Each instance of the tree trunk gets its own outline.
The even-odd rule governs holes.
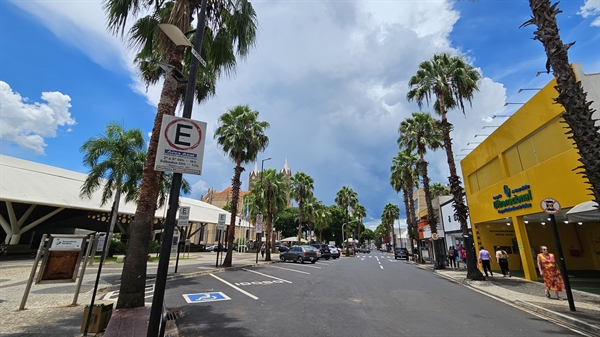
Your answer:
[[[298,214],[298,234],[297,232],[298,239],[298,243],[300,246],[301,242],[302,225],[303,201],[301,197],[299,201]]]
[[[543,45],[548,58],[547,71],[551,65],[557,84],[556,89],[559,94],[555,101],[563,106],[566,111],[562,116],[570,129],[567,133],[577,146],[581,158],[579,160],[583,165],[577,167],[578,173],[584,176],[589,182],[595,201],[600,205],[600,138],[599,129],[592,117],[594,111],[586,100],[587,95],[584,91],[580,81],[577,81],[568,59],[568,49],[574,42],[565,46],[560,38],[556,15],[563,12],[555,8],[558,3],[551,5],[549,0],[530,0],[529,2],[533,17],[523,25],[533,24],[537,26],[534,39],[540,41]]]
[[[346,248],[346,256],[349,256],[349,223],[348,225],[349,217],[348,212],[348,208],[347,206],[345,210],[346,220],[346,242],[345,240]]]
[[[462,184],[456,170],[452,146],[452,141],[450,137],[450,131],[452,128],[452,124],[448,122],[445,109],[441,113],[442,121],[441,120],[444,142],[444,146],[447,156],[447,161],[450,173],[449,180],[451,193],[453,197],[454,216],[459,220],[464,240],[470,236],[467,223],[468,209],[464,202],[464,189],[462,188]],[[485,278],[478,268],[477,259],[473,253],[472,240],[469,239],[471,246],[466,245],[466,239],[465,241],[465,248],[467,251],[467,279],[474,280],[485,280]]]
[[[233,244],[235,239],[235,224],[237,213],[239,194],[241,184],[240,177],[244,169],[238,160],[234,169],[234,176],[232,179],[232,191],[231,214],[230,224],[229,227],[230,229],[227,236],[227,251],[226,256],[223,262],[223,267],[231,267],[232,265]]]
[[[140,187],[139,197],[134,218],[130,227],[130,239],[128,245],[127,254],[122,271],[117,309],[143,307],[145,303],[146,272],[148,251],[160,187],[160,180],[162,173],[153,169],[156,157],[162,119],[163,115],[173,115],[180,97],[176,81],[170,76],[166,76],[164,82],[149,144],[146,160],[143,167],[142,179]],[[183,47],[175,47],[171,50],[168,63],[180,69],[183,56]]]
[[[269,240],[273,234],[272,232],[272,228],[273,212],[270,198],[268,198],[267,201],[268,208],[267,211],[267,227],[266,248],[266,256],[265,261],[272,261],[271,258],[271,240]]]

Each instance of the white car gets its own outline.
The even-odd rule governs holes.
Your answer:
[[[331,257],[334,259],[339,258],[341,253],[339,249],[333,245],[329,245],[329,249],[331,254]]]

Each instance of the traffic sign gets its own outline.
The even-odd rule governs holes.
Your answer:
[[[201,303],[217,301],[230,300],[228,296],[221,292],[208,292],[210,293],[187,294],[182,294],[187,303]]]
[[[263,218],[262,214],[258,214],[256,217],[256,233],[261,233],[263,232],[262,227]]]
[[[189,226],[189,221],[190,207],[188,206],[181,206],[179,210],[178,225],[179,226],[186,227],[184,226]]]
[[[226,214],[224,213],[219,213],[218,217],[218,224],[217,229],[220,230],[224,230],[224,228],[226,220]]]
[[[549,214],[554,214],[558,213],[561,209],[561,207],[558,201],[552,198],[543,198],[540,204],[541,207],[544,211],[545,212]]]
[[[154,168],[158,171],[167,171],[177,173],[186,173],[190,174],[201,175],[207,123],[190,119],[167,115],[163,115],[159,141]]]

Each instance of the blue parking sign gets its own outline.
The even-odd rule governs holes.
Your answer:
[[[184,294],[181,296],[183,296],[187,303],[201,303],[217,301],[230,300],[228,296],[221,292],[211,292],[209,293],[188,294]]]

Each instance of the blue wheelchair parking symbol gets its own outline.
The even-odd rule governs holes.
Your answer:
[[[210,293],[188,294],[183,294],[183,296],[187,303],[201,303],[217,301],[230,300],[228,296],[221,292],[210,292]]]

